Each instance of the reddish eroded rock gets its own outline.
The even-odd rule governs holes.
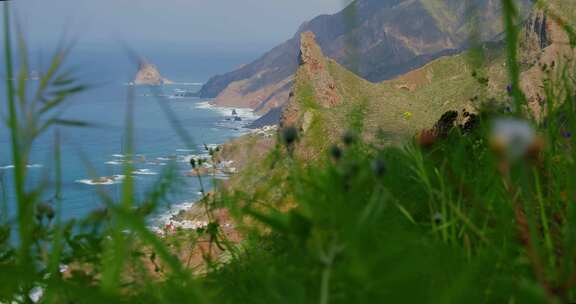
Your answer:
[[[315,34],[311,32],[305,32],[301,34],[301,39],[299,59],[299,68],[296,75],[294,90],[298,90],[299,85],[311,86],[314,95],[313,102],[324,108],[330,108],[338,105],[342,102],[342,98],[338,91],[337,85],[327,68],[328,63],[320,47],[315,40]],[[304,109],[298,96],[294,91],[289,94],[289,100],[282,112],[280,126],[285,127],[294,126],[305,132],[306,118],[311,119],[311,113],[306,114],[308,109]]]
[[[569,37],[562,25],[561,20],[552,17],[542,10],[536,10],[531,14],[529,19],[525,23],[521,45],[521,51],[520,58],[522,63],[532,65],[532,67],[521,74],[520,86],[526,97],[529,110],[534,117],[538,119],[542,119],[544,115],[545,99],[544,83],[547,78],[554,77],[559,74],[557,69],[573,64],[574,54],[574,50],[571,46]],[[561,96],[563,92],[554,92]]]
[[[301,43],[299,59],[300,65],[300,71],[304,71],[307,77],[314,89],[318,104],[325,108],[329,108],[340,104],[342,98],[337,91],[336,85],[334,80],[327,69],[327,61],[320,47],[317,43],[315,38],[315,34],[311,32],[305,32],[301,34]]]
[[[280,122],[280,127],[283,128],[293,126],[299,126],[298,122],[300,117],[299,112],[300,114],[300,104],[296,101],[293,93],[291,93],[288,102],[282,111]]]

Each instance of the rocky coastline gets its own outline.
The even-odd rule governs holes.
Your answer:
[[[226,187],[228,180],[245,168],[253,157],[263,156],[273,146],[278,129],[278,125],[268,125],[260,128],[252,128],[249,133],[232,140],[221,145],[206,147],[209,157],[196,156],[190,157],[191,170],[185,175],[191,178],[209,178],[220,181],[220,186]],[[188,203],[174,210],[157,225],[152,228],[157,234],[166,237],[181,231],[195,231],[206,228],[211,222],[205,208],[205,201],[212,196],[215,192],[199,193],[201,197],[196,201]],[[229,216],[222,210],[215,210],[218,224],[228,230],[233,230],[234,224]]]

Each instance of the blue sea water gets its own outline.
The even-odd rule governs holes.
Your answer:
[[[188,159],[193,155],[206,155],[205,145],[221,144],[246,132],[243,126],[255,118],[249,111],[240,111],[244,121],[237,122],[226,120],[233,109],[216,108],[209,105],[207,101],[195,98],[177,98],[172,96],[177,90],[196,91],[200,86],[191,84],[205,81],[210,75],[230,68],[243,58],[231,56],[225,59],[206,56],[194,59],[184,54],[164,53],[155,54],[156,63],[164,76],[180,83],[159,88],[134,87],[134,130],[135,178],[137,199],[142,199],[160,177],[161,172],[173,161],[183,184],[178,192],[171,193],[163,206],[150,220],[158,219],[171,208],[194,201],[199,198],[200,185],[198,179],[185,176],[190,169]],[[96,125],[88,128],[60,127],[62,142],[62,205],[61,214],[64,219],[81,218],[96,209],[104,207],[96,191],[98,186],[118,200],[122,183],[120,178],[106,185],[93,185],[93,178],[122,175],[126,136],[125,129],[125,120],[127,108],[127,96],[131,87],[126,85],[136,71],[134,63],[120,53],[102,52],[83,52],[72,59],[71,65],[76,66],[82,82],[97,86],[71,99],[63,114],[64,118],[84,121]],[[54,174],[53,149],[54,134],[50,132],[35,142],[29,163],[29,185],[37,184],[43,177]],[[12,178],[13,173],[9,131],[3,123],[0,129],[0,174],[4,179],[8,197],[8,214],[12,219],[15,214],[15,208]],[[191,147],[183,142],[164,113],[163,106],[174,113],[179,123],[194,141]],[[54,185],[49,185],[42,199],[49,201],[55,192]],[[5,86],[1,86],[2,112],[5,116]],[[205,187],[211,187],[210,179],[204,179]],[[95,174],[90,172],[89,167],[95,169]],[[193,68],[202,67],[201,72]],[[211,60],[213,68],[208,69]]]

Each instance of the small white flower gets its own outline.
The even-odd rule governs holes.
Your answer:
[[[62,264],[60,265],[59,266],[59,271],[60,273],[64,273],[68,271],[69,267],[68,265]]]
[[[495,120],[492,125],[491,140],[494,146],[506,154],[510,159],[516,159],[526,154],[529,148],[534,145],[537,139],[536,131],[531,126],[528,121],[512,118],[501,118]]]
[[[38,287],[35,287],[30,291],[29,296],[30,300],[35,303],[38,303],[43,296],[44,294],[44,289],[40,287],[36,286]]]

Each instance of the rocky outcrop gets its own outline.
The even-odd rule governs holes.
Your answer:
[[[521,50],[520,55],[520,60],[522,64],[532,65],[536,64],[542,52],[546,47],[550,46],[551,42],[549,35],[549,21],[547,15],[541,10],[534,10],[525,23],[521,38],[520,47]]]
[[[291,94],[289,99],[282,110],[280,117],[279,124],[281,128],[294,127],[299,128],[302,124],[299,122],[301,114],[301,105],[296,99],[294,94]]]
[[[255,61],[229,73],[213,77],[201,90],[200,95],[205,98],[216,98],[214,102],[220,105],[253,107],[263,113],[270,109],[280,106],[288,100],[288,91],[285,87],[291,80],[298,67],[298,56],[300,49],[300,34],[309,31],[315,33],[318,43],[326,55],[362,77],[374,82],[390,79],[421,66],[439,57],[459,52],[468,45],[469,37],[468,29],[474,27],[481,28],[480,37],[483,41],[495,40],[502,31],[499,1],[473,0],[469,1],[455,0],[356,0],[341,12],[333,15],[323,15],[303,24],[293,38],[276,47]],[[469,18],[469,6],[476,7],[477,18]],[[521,7],[528,7],[530,0],[520,0]],[[478,24],[472,24],[472,20],[478,20]]]
[[[306,32],[301,34],[301,44],[299,58],[300,69],[305,75],[306,79],[309,79],[312,85],[319,105],[326,108],[329,108],[339,104],[341,100],[341,96],[337,93],[335,81],[327,70],[325,57],[315,39],[316,39],[315,34],[311,32]]]
[[[554,13],[555,7],[550,5],[548,12],[541,10],[535,10],[525,24],[523,32],[523,39],[521,42],[521,59],[522,63],[530,65],[529,69],[522,73],[521,77],[520,86],[526,97],[529,109],[535,118],[542,118],[543,110],[545,106],[545,87],[544,82],[548,79],[554,81],[559,74],[558,68],[574,65],[575,52],[571,45],[570,39],[562,24],[566,22],[559,13]],[[563,92],[555,92],[555,96],[563,96]]]
[[[327,68],[327,61],[319,45],[317,44],[315,35],[311,32],[305,32],[301,34],[300,52],[298,57],[299,67],[297,74],[298,81],[306,84],[312,92],[311,98],[306,102],[315,104],[308,104],[307,107],[331,108],[338,105],[342,102],[342,98],[337,89],[335,81]],[[304,133],[308,128],[312,120],[312,112],[308,111],[301,112],[303,100],[297,100],[295,94],[290,94],[290,99],[281,116],[281,126],[298,126]]]
[[[163,77],[162,76],[156,66],[142,59],[139,65],[139,69],[133,81],[135,85],[158,85],[169,84],[173,82]]]

